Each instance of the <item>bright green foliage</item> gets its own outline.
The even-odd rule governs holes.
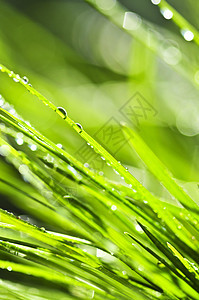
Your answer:
[[[0,195],[5,195],[19,209],[28,214],[28,219],[0,208],[0,265],[2,276],[0,283],[0,299],[20,299],[24,300],[51,299],[134,299],[138,300],[157,299],[167,300],[172,299],[199,299],[199,262],[198,258],[199,242],[198,204],[193,189],[189,192],[168,168],[168,162],[164,163],[150,144],[150,136],[145,133],[152,127],[149,121],[133,129],[130,124],[120,123],[121,130],[133,151],[124,152],[123,161],[118,161],[107,147],[86,131],[82,126],[71,119],[71,113],[58,105],[57,101],[51,101],[31,85],[26,77],[21,77],[2,63],[0,67],[2,81],[6,85],[0,87],[3,91],[0,100]],[[97,11],[118,27],[122,29],[137,41],[138,51],[140,44],[148,50],[151,56],[156,55],[166,60],[164,51],[158,51],[159,36],[150,31],[151,44],[146,39],[149,24],[143,20],[137,30],[131,30],[120,21],[126,10],[118,2],[110,9],[106,9],[96,1],[86,0],[90,5]],[[16,105],[23,114],[23,118],[14,110],[9,100],[13,97],[13,104],[20,93],[22,87],[31,94],[24,97],[33,102],[33,116],[41,121],[44,113],[44,118],[50,114],[49,123],[58,117],[62,123],[56,123],[63,133],[57,132],[60,141],[63,136],[65,148],[57,144],[56,130],[50,124],[46,132],[24,120],[26,109],[20,108],[20,102]],[[109,170],[105,175],[89,166],[86,161],[81,161],[71,150],[70,138],[75,140],[77,135],[93,150],[97,159],[105,163]],[[184,18],[165,1],[161,1],[159,5],[162,10],[167,9],[172,12],[174,21],[181,29],[185,27],[194,34],[194,40],[198,45],[198,32]],[[130,170],[125,166],[125,161],[131,160],[131,154],[139,170],[145,165],[147,169],[145,173],[149,180],[148,186],[138,179],[134,168],[128,163]],[[187,73],[187,79],[193,84],[193,64],[187,72],[183,54],[182,59],[177,65],[168,63],[182,74]],[[130,83],[137,80],[146,81],[130,71],[116,76],[125,76]],[[2,10],[19,19],[19,15],[2,3]],[[186,171],[189,169],[184,158],[181,179],[189,178]],[[58,87],[54,87],[54,95],[61,99],[63,94]],[[74,66],[70,68],[81,79],[80,70]],[[165,187],[164,196],[159,194],[160,184]],[[194,179],[199,179],[197,166],[193,172]],[[51,84],[44,82],[45,91],[51,90]],[[169,158],[174,161],[177,155],[171,151]],[[38,28],[32,24],[34,33],[38,33]],[[179,171],[180,159],[175,165]],[[117,180],[113,177],[114,172],[118,175]],[[68,53],[68,57],[72,57],[72,53]],[[160,156],[165,152],[162,148]],[[62,52],[60,59],[65,57]],[[52,129],[52,135],[47,131]]]

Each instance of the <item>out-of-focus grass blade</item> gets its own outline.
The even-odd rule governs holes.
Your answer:
[[[138,134],[134,130],[127,127],[123,124],[122,125],[123,130],[129,141],[129,143],[137,153],[143,161],[152,174],[160,181],[177,200],[185,207],[196,209],[198,212],[199,208],[198,205],[194,202],[190,196],[186,193],[182,187],[178,185],[171,173],[164,165],[159,159],[146,144]]]

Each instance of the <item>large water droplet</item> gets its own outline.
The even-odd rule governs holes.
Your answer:
[[[181,32],[182,35],[186,41],[192,41],[194,39],[194,35],[192,31],[186,29],[182,29]]]
[[[57,108],[61,113],[64,119],[66,119],[67,115],[67,113],[65,109],[61,107],[57,107]]]
[[[83,129],[82,125],[78,123],[75,124],[80,128],[79,134],[80,133],[81,133]]]

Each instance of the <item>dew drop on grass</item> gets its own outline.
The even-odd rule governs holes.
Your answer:
[[[56,146],[61,149],[63,148],[62,144],[58,143]]]
[[[37,150],[37,146],[34,144],[30,145],[29,146],[32,151],[36,151]]]
[[[18,145],[23,145],[24,142],[22,138],[18,138],[16,139],[15,140]]]
[[[61,113],[64,119],[66,119],[67,115],[67,113],[65,109],[61,107],[57,107],[57,108]]]
[[[13,81],[18,82],[19,82],[20,78],[19,74],[15,74],[17,75],[14,77],[13,76]]]
[[[81,133],[83,129],[82,125],[80,123],[76,123],[76,124],[80,129],[79,133]],[[92,147],[92,146],[91,145],[91,147]]]
[[[8,75],[10,77],[12,77],[14,73],[13,72],[12,70]]]
[[[88,165],[90,164],[86,163],[85,162],[84,167],[88,168],[90,166]]]
[[[105,158],[101,156],[101,159],[104,160],[105,160]]]
[[[8,271],[12,271],[12,267],[10,266],[8,266],[7,269]]]
[[[113,205],[111,207],[112,212],[113,211],[117,210],[117,206]]]
[[[22,80],[24,84],[28,84],[29,80],[25,75],[22,79]]]
[[[135,228],[138,232],[143,233],[144,232],[140,225],[138,223],[135,227]]]

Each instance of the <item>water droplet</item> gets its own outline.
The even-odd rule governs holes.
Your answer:
[[[67,113],[65,109],[61,107],[57,107],[57,108],[61,113],[64,119],[66,119],[67,115]]]
[[[152,4],[157,5],[162,1],[160,0],[151,0]]]
[[[32,87],[32,84],[29,83],[28,85],[31,87]]]
[[[54,162],[54,158],[49,154],[48,154],[43,158],[47,160],[47,162],[52,163]]]
[[[123,28],[124,28],[128,30],[133,30],[133,31],[138,29],[140,26],[142,22],[142,20],[139,15],[135,14],[137,13],[129,12],[125,12],[123,23]]]
[[[18,138],[16,139],[15,140],[18,145],[23,145],[24,142],[22,138]]]
[[[99,173],[100,176],[103,176],[104,174],[101,170]]]
[[[88,165],[90,164],[86,163],[85,162],[84,167],[88,168],[90,166]]]
[[[12,70],[8,75],[10,77],[12,77],[14,73],[13,72]]]
[[[116,189],[112,188],[112,192],[113,191]]]
[[[116,173],[115,174],[119,175],[119,172],[114,169],[112,170]]]
[[[139,265],[138,269],[140,272],[144,271],[144,267],[140,265]]]
[[[63,148],[62,144],[58,143],[56,146],[61,149]]]
[[[111,207],[112,212],[113,211],[117,210],[117,206],[113,205]]]
[[[32,151],[36,151],[37,150],[37,146],[34,144],[30,145],[29,146]]]
[[[104,160],[105,160],[105,158],[101,156],[101,159]]]
[[[12,267],[10,266],[8,266],[7,269],[8,271],[12,271]]]
[[[181,230],[182,228],[181,224],[180,226],[179,224],[178,229]]]
[[[15,78],[14,76],[13,79],[15,82],[19,82],[20,78],[19,74],[16,74]]]
[[[138,232],[143,233],[144,232],[139,224],[138,223],[135,227]]]
[[[80,133],[81,133],[83,129],[82,125],[78,123],[75,124],[80,128],[79,134]],[[91,145],[91,147],[92,147],[92,146]]]
[[[194,35],[193,32],[189,31],[191,30],[184,29],[180,31],[182,32],[181,33],[185,40],[188,41],[192,41],[194,39]]]
[[[23,83],[26,84],[27,84],[29,80],[25,75],[22,79]]]
[[[144,199],[143,203],[146,204],[149,202],[145,200]]]
[[[167,8],[161,8],[160,11],[164,18],[168,20],[172,18],[173,16],[173,12]]]

